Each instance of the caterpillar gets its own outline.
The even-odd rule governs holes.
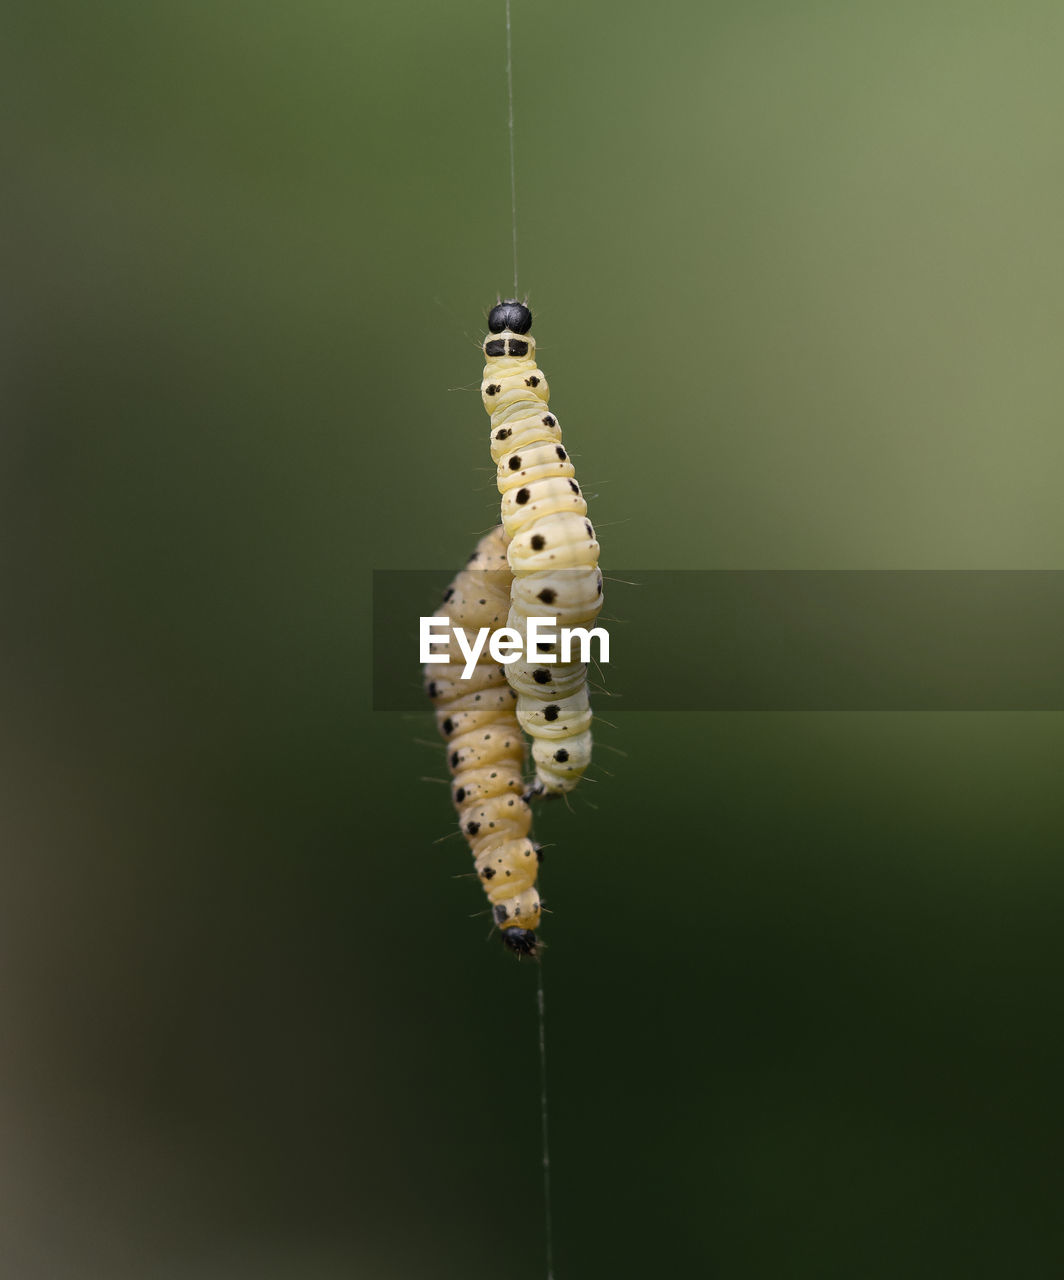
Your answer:
[[[475,866],[506,947],[519,954],[536,956],[541,904],[535,885],[542,852],[529,838],[532,814],[524,794],[525,743],[515,713],[515,698],[502,669],[489,655],[486,645],[469,680],[461,679],[463,660],[453,634],[447,651],[450,664],[425,666],[425,690],[434,703],[437,728],[448,745],[448,759],[452,780],[452,799],[459,816],[459,824],[473,854]],[[500,525],[482,538],[467,565],[451,584],[436,615],[448,618],[453,625],[474,632],[485,626],[496,630],[504,624],[510,598],[511,575],[507,560],[507,536]]]
[[[491,455],[496,464],[503,530],[508,538],[507,558],[513,577],[507,625],[525,637],[528,617],[553,617],[559,626],[586,627],[596,619],[602,603],[602,577],[598,567],[599,545],[555,416],[548,410],[549,386],[535,359],[535,341],[530,335],[533,314],[525,304],[508,299],[491,308],[483,351],[486,359],[481,396],[491,419]],[[591,761],[592,740],[586,666],[582,663],[538,663],[519,660],[506,666],[506,677],[517,696],[517,720],[531,738],[535,772],[534,792],[560,794],[573,789]]]

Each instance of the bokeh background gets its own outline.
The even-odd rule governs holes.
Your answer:
[[[482,313],[511,280],[502,1],[12,2],[2,24],[3,308],[0,1008],[0,1275],[25,1280],[543,1277],[534,972],[486,941],[488,922],[452,823],[430,719],[369,711],[370,571],[456,567],[493,517],[494,491],[479,391]],[[1061,568],[1064,16],[1056,0],[860,3],[678,0],[647,6],[514,0],[520,271],[552,389],[612,571],[666,568]],[[1059,1030],[1063,720],[1058,714],[635,714],[609,710],[596,777],[564,808],[544,811],[549,1067],[558,1278],[686,1273],[727,1279],[1061,1275]]]

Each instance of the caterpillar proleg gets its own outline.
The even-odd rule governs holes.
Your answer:
[[[453,633],[447,647],[449,664],[425,666],[425,689],[434,702],[437,728],[447,743],[453,801],[478,874],[505,944],[516,953],[535,955],[541,907],[535,884],[541,852],[529,838],[532,815],[524,794],[525,743],[515,713],[515,697],[500,666],[490,657],[486,644],[469,679],[462,679],[463,658]],[[448,588],[437,614],[471,634],[486,626],[496,630],[505,624],[512,578],[506,555],[507,538],[501,525],[482,538],[469,562]]]
[[[498,303],[489,314],[481,397],[491,418],[491,454],[497,465],[502,524],[509,541],[507,556],[513,576],[507,625],[526,637],[528,617],[554,618],[560,627],[587,627],[594,623],[602,604],[602,577],[598,567],[599,545],[555,416],[548,409],[549,385],[536,363],[531,311],[516,299]],[[581,663],[517,661],[506,666],[506,677],[517,697],[517,719],[531,738],[538,792],[563,793],[573,789],[591,761],[592,737],[586,666]]]

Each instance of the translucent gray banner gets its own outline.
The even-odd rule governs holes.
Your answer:
[[[867,711],[1064,710],[1064,571],[613,571],[607,574],[604,611],[598,623],[610,629],[611,662],[591,671],[592,683],[603,687],[598,709],[656,711]],[[373,707],[379,710],[427,710],[421,684],[418,638],[419,616],[433,613],[453,575],[445,571],[376,571],[373,579]]]

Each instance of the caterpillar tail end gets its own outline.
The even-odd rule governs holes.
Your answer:
[[[526,955],[533,957],[538,956],[538,941],[536,933],[532,930],[513,927],[502,931],[502,939],[505,946],[519,956]]]
[[[576,787],[579,778],[565,780],[564,785],[550,785],[538,778],[528,784],[522,795],[522,800],[526,803],[530,804],[534,801],[542,799],[550,800],[565,796]]]

